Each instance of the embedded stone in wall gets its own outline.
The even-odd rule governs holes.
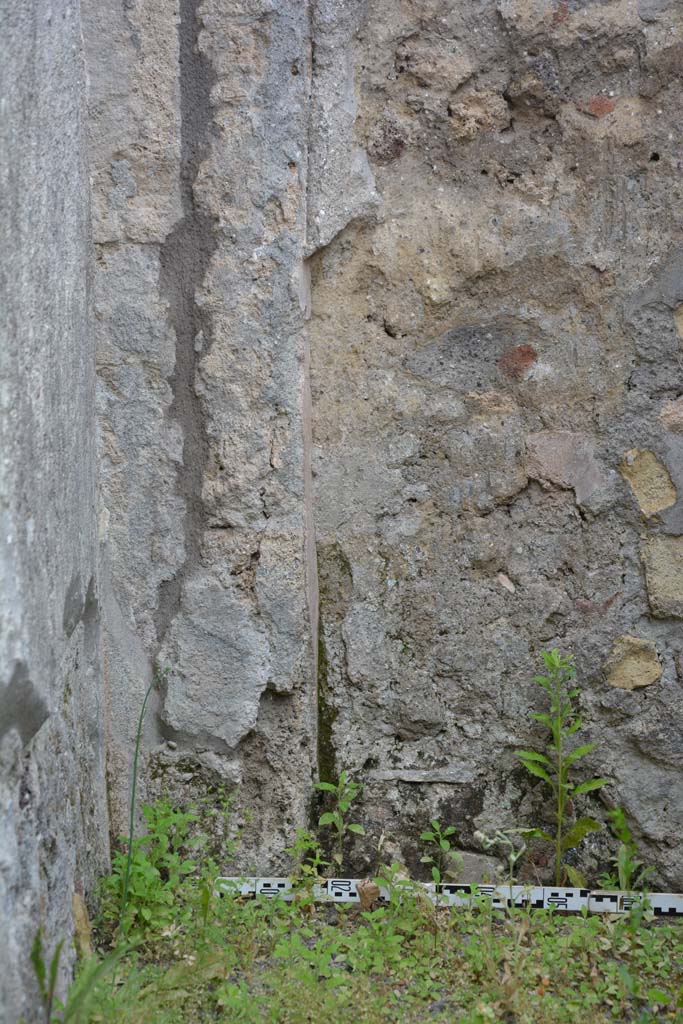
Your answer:
[[[499,862],[493,857],[465,850],[457,850],[458,855],[461,859],[462,865],[457,877],[459,883],[467,883],[474,884],[484,881],[498,881],[500,877],[499,868]]]
[[[674,312],[674,319],[678,333],[680,338],[683,339],[683,303],[682,305],[677,306]]]
[[[597,119],[604,117],[613,112],[616,107],[616,101],[604,95],[594,95],[585,100],[578,101],[576,105],[581,112]]]
[[[561,98],[561,84],[556,63],[550,55],[546,53],[539,56],[527,57],[525,70],[510,80],[505,91],[505,97],[514,107],[529,110],[539,110],[550,116],[554,116],[560,108]]]
[[[250,600],[235,588],[231,591],[223,587],[211,574],[198,572],[186,583],[182,610],[172,622],[162,653],[162,660],[171,664],[163,708],[163,717],[169,726],[182,735],[203,739],[213,737],[232,750],[256,723],[260,697],[268,682],[268,639],[253,612]]]
[[[662,667],[653,641],[633,636],[625,635],[616,638],[612,651],[605,664],[607,682],[614,687],[630,691],[651,685],[658,681],[662,674]]]
[[[473,139],[479,132],[496,130],[501,131],[509,126],[511,119],[511,112],[505,100],[501,94],[493,92],[489,93],[472,93],[461,102],[449,104],[448,110],[451,121],[451,129],[455,138],[461,140]]]
[[[654,615],[659,618],[674,617],[683,619],[683,536],[674,536],[658,535],[647,538],[643,548],[643,556],[645,565],[647,589],[650,606]]]
[[[607,481],[606,475],[595,455],[594,441],[585,435],[564,431],[545,431],[527,436],[526,444],[528,460],[527,471],[529,476],[542,482],[554,484],[562,488],[574,490],[577,504],[581,505],[601,503],[601,496],[605,492]]]
[[[666,401],[663,405],[658,417],[659,422],[669,431],[677,433],[683,433],[683,396],[673,401]]]
[[[620,467],[621,473],[629,483],[642,512],[649,517],[674,504],[677,499],[677,492],[666,468],[652,452],[648,450],[634,448],[626,453]]]
[[[498,361],[498,368],[509,378],[515,380],[523,380],[529,377],[537,360],[538,354],[535,348],[531,345],[516,345],[505,350]]]
[[[396,51],[395,59],[397,72],[412,76],[418,86],[453,92],[472,76],[474,70],[468,56],[450,40],[445,40],[438,45],[420,45],[414,37],[399,45]]]

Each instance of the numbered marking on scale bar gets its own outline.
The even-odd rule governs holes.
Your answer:
[[[589,907],[589,889],[565,888],[558,888],[544,887],[544,904],[546,908],[552,908],[559,910],[579,912],[585,907]]]
[[[292,881],[287,878],[259,878],[257,884],[256,895],[261,896],[265,896],[269,898],[284,897],[292,893]]]

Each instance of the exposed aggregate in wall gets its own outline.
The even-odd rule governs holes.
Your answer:
[[[682,262],[680,110],[683,13],[676,2],[546,2],[542,0],[367,0],[353,44],[357,143],[367,150],[382,211],[351,223],[313,258],[311,334],[316,527],[320,568],[325,770],[346,768],[367,781],[363,820],[369,835],[394,835],[404,860],[415,863],[415,837],[431,812],[457,825],[462,846],[475,850],[474,830],[535,823],[544,818],[543,783],[533,786],[513,751],[540,742],[529,712],[541,709],[541,691],[531,682],[542,649],[556,645],[577,656],[587,737],[597,743],[589,767],[611,781],[603,800],[621,802],[666,884],[682,885],[683,651],[683,454],[680,441]],[[586,843],[583,864],[593,870],[606,854],[605,833]],[[599,798],[585,805],[604,818]]]
[[[612,781],[604,799],[621,802],[668,885],[683,883],[675,841],[683,821],[681,700],[682,549],[681,362],[683,260],[677,111],[681,100],[681,11],[666,0],[317,0],[308,4],[255,0],[129,0],[119,6],[85,2],[90,89],[104,547],[111,582],[106,619],[112,813],[121,826],[136,713],[156,662],[169,668],[148,726],[146,792],[185,795],[239,782],[240,806],[251,810],[246,859],[275,868],[296,826],[310,820],[312,779],[348,768],[367,781],[361,814],[372,842],[383,832],[399,838],[396,854],[415,860],[414,836],[431,812],[453,821],[477,871],[475,829],[543,818],[543,797],[516,762],[514,749],[538,740],[528,723],[540,699],[531,680],[541,649],[555,644],[577,653],[587,728],[598,745],[590,766]],[[606,838],[586,844],[585,867],[605,862]],[[371,843],[357,844],[358,868],[367,864]]]

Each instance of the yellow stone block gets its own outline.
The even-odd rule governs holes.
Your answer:
[[[607,676],[607,681],[611,686],[630,691],[653,684],[661,677],[662,671],[654,642],[629,635],[623,635],[616,638],[612,651],[604,666]]]
[[[649,517],[675,504],[677,497],[676,489],[666,468],[651,451],[643,449],[632,449],[625,454],[620,467],[621,473],[629,483],[642,512]]]

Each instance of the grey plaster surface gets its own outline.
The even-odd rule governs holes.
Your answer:
[[[99,666],[100,594],[97,570],[94,363],[90,284],[89,182],[85,154],[84,87],[79,6],[76,0],[48,3],[0,3],[0,205],[2,248],[0,274],[0,930],[3,936],[0,974],[0,1019],[8,1024],[41,1019],[38,996],[28,956],[37,927],[42,926],[48,956],[59,939],[66,940],[59,985],[61,995],[73,960],[71,904],[74,892],[89,897],[95,877],[107,867],[108,836],[104,776],[101,679]]]
[[[89,123],[94,195],[95,289],[104,557],[110,586],[105,631],[111,726],[109,749],[110,800],[117,827],[123,826],[135,715],[155,663],[169,669],[148,726],[145,754],[150,794],[167,788],[183,799],[182,773],[174,768],[178,757],[189,758],[199,776],[211,763],[225,782],[242,777],[242,803],[263,802],[251,836],[265,859],[279,856],[293,823],[305,825],[315,766],[316,577],[310,494],[310,408],[307,371],[307,274],[305,265],[311,60],[308,5],[271,3],[155,2],[122,8],[86,0],[83,13],[89,73]],[[176,758],[168,759],[165,742],[175,743]]]

